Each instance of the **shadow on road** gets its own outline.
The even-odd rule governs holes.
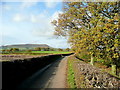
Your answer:
[[[61,60],[64,60],[62,59],[66,57],[62,57],[60,58],[51,64],[48,65],[42,69],[38,71],[30,77],[25,80],[22,84],[20,84],[17,90],[20,90],[26,88],[24,89],[37,88],[47,88],[48,84],[49,85],[48,81],[49,83],[50,81],[53,77],[55,74],[56,76],[56,72],[59,66],[59,62],[60,64]]]

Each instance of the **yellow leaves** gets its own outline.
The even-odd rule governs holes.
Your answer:
[[[116,47],[120,46],[118,44],[114,44],[115,48]]]
[[[115,39],[114,42],[114,44],[115,42],[114,47],[117,47],[115,48],[119,47],[119,40],[117,39]]]
[[[107,44],[107,41],[104,41],[105,44]]]
[[[90,56],[92,53],[93,52],[89,52]]]
[[[117,23],[115,26],[114,24],[114,29],[116,29],[120,27],[119,23],[118,25]]]
[[[100,38],[102,37],[102,34],[98,34],[97,37]]]
[[[113,58],[118,58],[119,57],[118,53],[114,53],[113,56]]]
[[[79,34],[74,34],[74,38],[78,38],[77,39],[79,38]]]
[[[116,48],[114,47],[110,48],[113,50]]]
[[[108,23],[104,26],[109,29],[110,28],[114,25],[110,23]]]
[[[117,39],[114,40],[115,43],[119,43],[119,40]]]
[[[115,2],[109,2],[109,5],[115,5],[117,3]]]
[[[94,39],[94,42],[97,43],[98,41],[98,39]]]
[[[110,48],[107,48],[106,51],[109,52],[110,50]]]
[[[119,15],[115,15],[117,16],[114,16],[114,20],[119,20]]]
[[[108,19],[107,21],[110,23],[114,21],[114,19]]]
[[[86,41],[86,38],[82,39],[85,41]]]

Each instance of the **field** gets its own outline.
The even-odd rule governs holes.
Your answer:
[[[2,54],[67,54],[72,52],[60,51],[16,51],[14,52],[6,52]]]
[[[38,57],[46,55],[57,54],[68,54],[73,52],[58,51],[17,51],[15,52],[6,52],[2,54],[1,52],[0,57],[0,61],[6,61],[18,59],[22,59],[29,58]]]
[[[55,54],[67,54],[72,52],[59,51],[33,51],[30,53],[42,53]]]

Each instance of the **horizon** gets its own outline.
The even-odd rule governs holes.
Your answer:
[[[33,43],[29,44],[31,43],[27,44],[21,44],[23,43],[19,44],[12,44],[4,45],[0,45],[0,47],[8,46],[21,45],[47,45],[52,48],[56,48],[54,47],[53,47],[47,44],[37,44]],[[65,48],[60,48],[62,49],[67,49]],[[71,47],[66,47],[69,48]],[[61,47],[57,47],[59,48]]]

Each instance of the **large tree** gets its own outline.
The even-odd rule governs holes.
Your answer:
[[[69,37],[69,41],[71,45],[72,49],[73,47],[76,53],[79,53],[85,50],[91,55],[91,63],[93,66],[93,56],[97,55],[96,56],[103,55],[107,57],[106,59],[110,60],[112,64],[115,64],[116,61],[115,60],[120,58],[119,51],[120,50],[119,46],[120,42],[119,41],[120,37],[119,26],[119,3],[117,2],[65,2],[64,5],[63,10],[64,8],[64,13],[59,15],[59,19],[52,22],[55,26],[55,34]]]

